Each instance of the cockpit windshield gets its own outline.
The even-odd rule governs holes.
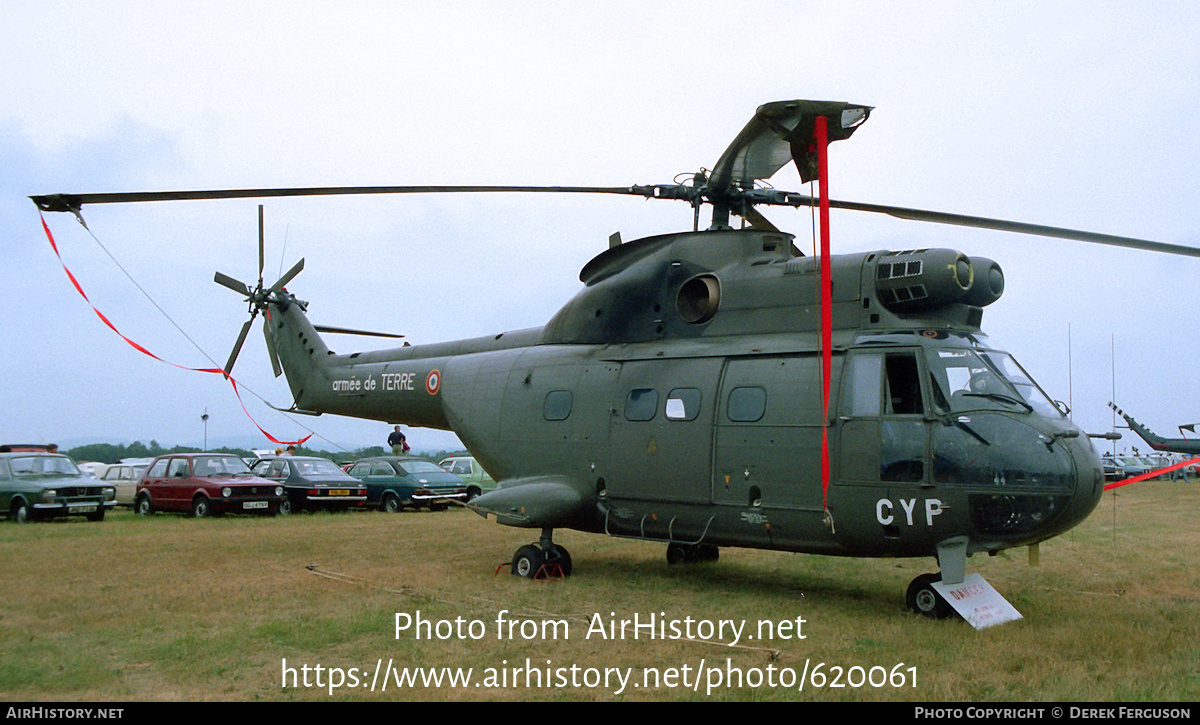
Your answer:
[[[955,413],[981,409],[1006,410],[1022,409],[1052,418],[1062,418],[1063,413],[1007,353],[980,349],[934,347],[927,350],[934,404],[941,410]]]

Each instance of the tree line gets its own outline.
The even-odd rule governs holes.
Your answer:
[[[80,446],[63,452],[77,462],[95,462],[107,464],[114,464],[126,458],[152,458],[162,455],[175,453],[196,452],[197,449],[185,446],[163,447],[155,439],[146,444],[138,441],[128,444],[99,443]],[[302,446],[298,447],[294,453],[299,456],[316,456],[330,459],[340,464],[368,457],[390,455],[390,450],[378,445],[350,451],[340,451],[334,452],[312,449]],[[462,451],[442,451],[428,453],[418,453],[414,451],[412,455],[435,462],[452,455],[467,455]],[[207,452],[231,453],[246,458],[254,458],[255,454],[248,449],[232,448],[214,448]]]

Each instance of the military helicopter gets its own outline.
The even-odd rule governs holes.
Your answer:
[[[693,207],[693,230],[623,242],[617,237],[579,273],[584,288],[540,328],[371,352],[335,355],[306,316],[308,304],[285,288],[303,268],[303,259],[270,287],[263,284],[261,223],[258,284],[253,287],[218,272],[214,281],[246,297],[251,311],[225,367],[231,370],[256,314],[264,313],[264,331],[273,372],[286,375],[297,413],[328,413],[453,431],[500,485],[469,506],[501,524],[540,530],[539,540],[517,549],[511,573],[529,578],[573,570],[570,554],[552,539],[557,528],[664,542],[671,563],[716,560],[723,545],[858,557],[936,557],[940,572],[917,576],[907,588],[907,605],[928,617],[947,616],[951,609],[933,583],[962,583],[968,555],[1036,544],[1076,526],[1096,507],[1104,486],[1100,459],[1085,435],[1013,359],[981,331],[982,309],[1002,296],[1005,276],[996,262],[945,248],[832,255],[828,243],[828,209],[837,208],[889,214],[895,217],[1200,256],[1200,250],[1145,240],[956,214],[828,199],[827,143],[847,139],[868,119],[872,107],[839,102],[783,101],[762,105],[710,171],[693,174],[685,183],[623,187],[417,186],[72,194],[32,197],[41,210],[76,212],[86,203],[339,194],[487,192],[604,193],[683,201]],[[819,207],[822,254],[809,258],[757,210],[761,206]],[[819,197],[778,190],[760,184],[794,161],[804,182],[818,180]],[[712,207],[712,224],[700,230],[700,209]]]
[[[1200,455],[1200,440],[1191,440],[1184,438],[1165,438],[1154,433],[1127,414],[1110,401],[1109,406],[1120,416],[1125,420],[1128,426],[1156,451],[1161,451],[1181,453],[1193,455]],[[1195,433],[1195,424],[1187,424],[1179,426],[1181,430],[1189,430]]]

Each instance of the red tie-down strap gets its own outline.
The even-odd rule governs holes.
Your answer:
[[[1104,490],[1109,490],[1134,483],[1157,477],[1161,475],[1193,464],[1200,463],[1200,457],[1185,460],[1175,464],[1156,470],[1118,481],[1113,482],[1105,485]]]
[[[143,346],[121,333],[109,319],[93,305],[74,275],[65,264],[43,214],[39,213],[44,231],[51,246],[71,283],[103,323],[132,347],[142,353],[158,361],[183,370],[222,375],[229,380],[244,412],[254,425],[271,441],[279,445],[301,445],[312,437],[312,433],[296,441],[282,441],[275,438],[258,424],[250,414],[243,401],[235,379],[220,368],[194,368],[181,365],[163,359],[148,350]]]

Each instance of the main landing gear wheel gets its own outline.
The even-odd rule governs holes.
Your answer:
[[[945,599],[933,588],[932,583],[941,581],[941,574],[924,574],[917,577],[910,583],[906,595],[906,602],[909,609],[924,616],[937,619],[945,618],[953,614],[953,609]]]
[[[685,544],[674,542],[667,545],[666,555],[668,563],[672,565],[679,564],[686,564],[717,561],[719,557],[719,548],[711,544]]]
[[[569,552],[563,547],[553,543],[548,529],[538,543],[530,544],[520,547],[513,556],[511,574],[529,579],[543,579],[559,576],[565,577],[571,575],[573,566]]]

